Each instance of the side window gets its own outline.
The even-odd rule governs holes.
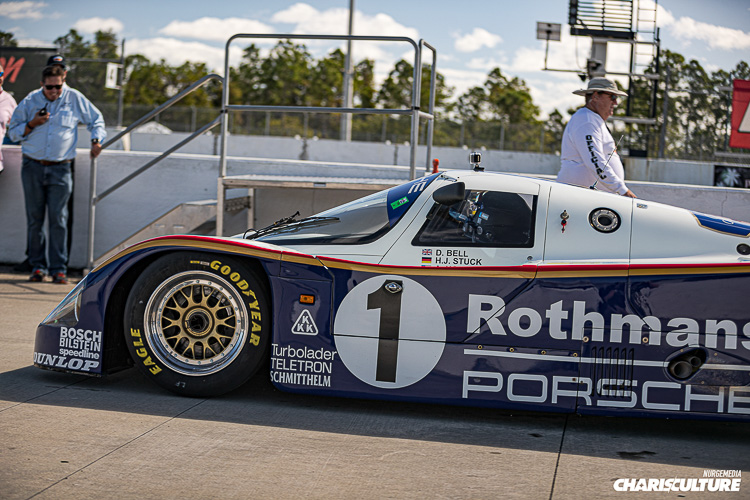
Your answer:
[[[507,192],[467,190],[464,200],[451,206],[435,204],[427,215],[426,220],[412,242],[416,246],[473,246],[496,247],[534,247],[534,227],[537,196]]]

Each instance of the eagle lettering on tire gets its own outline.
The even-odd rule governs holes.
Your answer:
[[[124,327],[126,343],[136,366],[159,385],[178,394],[202,397],[219,395],[241,386],[258,370],[266,354],[270,335],[269,303],[263,282],[250,267],[239,259],[223,255],[192,252],[179,252],[162,256],[149,265],[134,283],[127,300]]]

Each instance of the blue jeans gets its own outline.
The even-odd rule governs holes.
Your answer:
[[[22,181],[24,192],[27,223],[27,238],[29,262],[34,271],[39,270],[46,273],[66,272],[66,264],[68,256],[67,242],[68,202],[72,188],[71,162],[48,166],[44,166],[37,161],[23,156]],[[49,242],[49,261],[47,257],[47,246],[44,228],[45,208],[48,216]]]

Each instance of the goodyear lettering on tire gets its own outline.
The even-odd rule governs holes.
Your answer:
[[[239,272],[233,271],[231,267],[218,260],[215,260],[210,263],[210,268],[217,271],[235,284],[242,294],[250,298],[248,305],[252,325],[250,338],[248,342],[258,347],[260,340],[260,336],[255,333],[262,330],[261,322],[262,320],[259,302],[254,291],[249,286],[248,282],[243,278]]]

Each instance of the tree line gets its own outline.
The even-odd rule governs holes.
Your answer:
[[[656,87],[650,79],[634,79],[631,89],[630,115],[640,117],[657,116],[657,125],[628,124],[619,132],[626,136],[626,148],[646,150],[651,157],[657,155],[661,146],[666,158],[711,159],[714,152],[728,150],[727,137],[731,93],[719,89],[732,86],[732,79],[750,79],[750,68],[744,60],[731,70],[706,71],[696,60],[687,60],[679,53],[663,50],[659,60],[645,71],[658,76]],[[435,106],[436,123],[433,139],[434,145],[544,152],[559,151],[564,125],[576,109],[555,110],[543,119],[524,79],[504,74],[497,66],[489,72],[484,82],[457,96],[441,73],[436,73]],[[305,45],[282,39],[263,58],[259,47],[253,44],[246,47],[238,66],[230,68],[230,104],[342,107],[345,55],[339,48],[316,60]],[[163,60],[153,61],[140,54],[131,54],[125,58],[124,125],[130,123],[210,72],[205,63],[187,62],[174,66]],[[354,63],[353,88],[354,106],[365,108],[410,108],[414,65],[404,59],[397,61],[381,85],[376,85],[374,60],[364,59]],[[339,138],[339,115],[290,113],[234,112],[230,116],[230,131],[237,133],[313,136],[325,138]],[[193,129],[214,118],[221,104],[222,90],[220,83],[212,82],[190,95],[159,117],[159,121],[176,130]],[[105,112],[108,123],[114,123],[118,91],[103,88],[105,64],[81,61],[73,64],[68,76],[69,84],[83,92]],[[73,29],[55,40],[55,46],[69,59],[117,59],[120,46],[116,35],[110,31],[97,31],[89,41]],[[390,115],[354,115],[352,138],[357,140],[404,142],[409,140],[410,117]],[[426,64],[422,69],[420,109],[427,111],[431,70]],[[7,46],[16,43],[12,33],[0,32],[0,43]],[[626,105],[620,104],[616,114],[625,115]],[[666,125],[662,131],[662,113],[666,109]]]

